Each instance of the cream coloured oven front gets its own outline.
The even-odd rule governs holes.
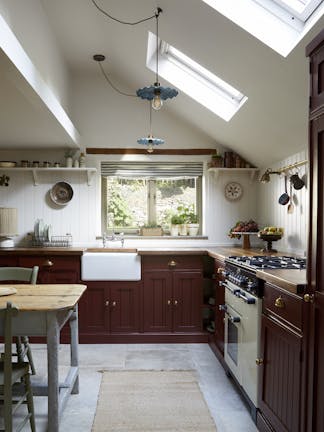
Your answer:
[[[261,311],[262,303],[261,299],[239,288],[229,280],[224,283],[225,287],[225,303],[224,307],[225,315],[225,336],[224,359],[230,370],[236,379],[252,402],[255,407],[257,407],[258,376],[258,369],[256,361],[260,354],[260,339]]]

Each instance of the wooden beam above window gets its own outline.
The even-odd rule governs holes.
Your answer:
[[[153,153],[149,154],[146,149],[130,148],[86,148],[86,153],[89,154],[133,154],[158,155],[208,155],[215,154],[216,149],[211,148],[209,149],[154,149]]]

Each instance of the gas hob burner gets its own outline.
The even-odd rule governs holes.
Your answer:
[[[278,256],[266,255],[264,256],[231,256],[227,258],[228,262],[242,266],[247,268],[256,269],[306,269],[306,258],[301,258],[285,256]]]

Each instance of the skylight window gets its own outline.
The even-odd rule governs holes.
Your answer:
[[[170,82],[179,89],[217,115],[228,122],[245,102],[248,98],[236,89],[218,77],[177,49],[161,40],[159,42],[159,75]],[[155,72],[156,40],[156,36],[149,31],[147,63],[148,68]]]
[[[286,57],[302,39],[321,17],[324,13],[324,0],[239,0],[203,0],[207,4],[273,49],[284,57]]]

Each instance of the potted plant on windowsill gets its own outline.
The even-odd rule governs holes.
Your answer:
[[[197,235],[199,228],[198,217],[195,213],[193,204],[189,205],[190,206],[182,205],[178,206],[177,210],[179,211],[179,224],[181,224],[179,227],[179,231],[180,235]]]
[[[177,214],[174,214],[171,218],[170,222],[171,222],[170,232],[171,236],[178,236],[179,234],[180,226],[183,222],[183,218]]]
[[[161,236],[163,235],[163,231],[160,225],[158,225],[155,223],[149,223],[151,224],[146,224],[141,227],[140,230],[140,235],[145,236]]]
[[[198,234],[199,228],[199,224],[198,215],[193,212],[190,212],[188,215],[187,224],[188,234],[191,236],[195,236]]]

